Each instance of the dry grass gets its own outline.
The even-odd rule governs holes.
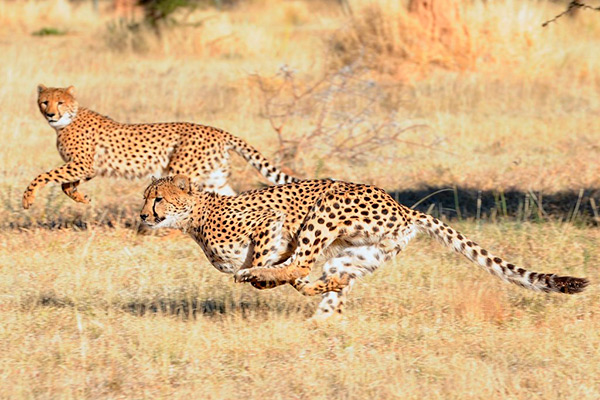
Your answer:
[[[333,5],[316,2],[260,0],[222,11],[207,9],[192,13],[186,22],[204,21],[202,25],[167,32],[159,42],[148,31],[128,38],[118,49],[110,46],[123,32],[110,32],[106,25],[113,20],[108,9],[94,15],[88,2],[51,1],[0,1],[0,80],[1,130],[0,169],[0,365],[0,398],[440,398],[600,398],[600,319],[597,314],[599,229],[554,222],[537,224],[457,222],[458,227],[496,253],[540,271],[588,276],[593,284],[586,293],[574,297],[538,295],[498,282],[426,239],[417,240],[400,260],[390,263],[355,287],[346,321],[316,327],[303,323],[318,300],[302,298],[287,287],[264,292],[236,284],[209,266],[194,243],[181,235],[137,236],[134,232],[144,181],[130,182],[95,179],[81,187],[93,200],[91,207],[72,203],[55,185],[44,188],[30,212],[20,209],[21,193],[37,174],[59,164],[54,135],[35,107],[35,84],[78,87],[80,103],[123,122],[186,120],[222,127],[250,141],[268,157],[278,158],[277,136],[263,115],[262,94],[249,74],[273,75],[283,63],[296,70],[301,82],[312,83],[353,52],[338,54],[331,50],[331,40],[366,34]],[[598,169],[600,92],[599,14],[581,12],[578,20],[563,19],[543,29],[539,25],[562,9],[547,1],[466,2],[460,12],[471,36],[467,67],[458,68],[449,60],[437,64],[431,60],[454,53],[429,47],[411,55],[392,51],[376,55],[389,69],[372,68],[370,77],[383,89],[370,119],[393,112],[399,122],[427,124],[428,130],[407,131],[397,146],[376,151],[370,159],[350,163],[344,153],[324,159],[317,144],[302,156],[304,176],[326,176],[378,184],[390,190],[450,186],[553,194],[559,190],[600,189]],[[382,0],[351,3],[356,17],[362,17],[361,5],[383,9],[387,32],[398,33],[402,9]],[[258,186],[260,179],[244,162],[238,162],[232,179],[237,190]],[[314,119],[292,117],[282,132],[292,138],[314,129]],[[406,49],[405,37],[389,35],[375,39],[394,41],[389,49]],[[58,36],[31,36],[44,27],[67,32]]]
[[[209,265],[191,240],[180,235],[166,238],[137,236],[130,230],[97,228],[81,232],[36,230],[22,233],[2,232],[0,253],[1,283],[0,373],[6,383],[0,390],[1,398],[90,398],[157,397],[232,398],[545,398],[597,398],[600,394],[599,316],[596,310],[600,295],[595,285],[581,296],[539,295],[500,282],[426,238],[418,239],[399,260],[391,262],[355,286],[345,321],[316,326],[303,322],[315,306],[316,299],[303,298],[289,287],[261,292],[234,283]],[[583,230],[566,225],[485,225],[479,230],[472,223],[457,226],[515,261],[541,270],[586,275],[596,283],[600,278],[597,268],[599,231]],[[26,248],[26,243],[38,244],[24,257],[13,256]]]

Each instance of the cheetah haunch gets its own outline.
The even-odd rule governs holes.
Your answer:
[[[235,194],[227,182],[230,172],[229,150],[235,150],[273,184],[282,184],[297,180],[280,171],[272,165],[256,150],[243,140],[216,128],[190,123],[168,123],[126,124],[117,122],[88,109],[79,106],[76,100],[74,87],[62,88],[49,88],[39,84],[38,91],[38,105],[41,112],[57,133],[57,148],[66,164],[40,175],[31,182],[23,196],[23,206],[26,210],[33,204],[36,192],[50,182],[60,183],[65,194],[77,202],[88,203],[90,199],[77,190],[80,182],[89,180],[96,176],[122,177],[131,179],[153,175],[161,175],[185,173],[195,182],[202,185],[203,189],[229,195]]]
[[[579,293],[588,285],[588,279],[532,272],[516,266],[492,254],[436,218],[397,203],[383,190],[372,186],[327,180],[308,180],[246,192],[233,197],[200,191],[192,185],[187,177],[179,175],[155,180],[144,192],[145,202],[141,212],[141,219],[153,228],[174,227],[188,233],[201,247],[212,264],[222,272],[234,273],[236,281],[249,282],[257,288],[269,288],[288,283],[305,295],[324,295],[314,317],[321,318],[341,312],[347,294],[356,279],[378,268],[380,264],[399,254],[417,233],[425,232],[501,279],[529,289],[546,292]],[[323,276],[311,283],[307,277],[315,264],[323,264]]]

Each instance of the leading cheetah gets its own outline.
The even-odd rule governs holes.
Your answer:
[[[229,195],[235,194],[227,182],[230,173],[229,150],[235,150],[273,184],[282,184],[297,180],[280,171],[266,160],[260,153],[243,140],[217,128],[190,123],[166,123],[128,124],[120,123],[78,105],[73,85],[67,88],[49,88],[43,85],[38,86],[38,105],[41,112],[57,133],[57,148],[66,164],[36,177],[24,192],[22,204],[26,210],[33,204],[36,192],[50,182],[60,183],[65,194],[77,202],[88,203],[89,199],[77,190],[80,182],[89,180],[96,176],[104,176],[132,178],[156,175],[185,173],[207,190]]]
[[[379,265],[400,253],[417,233],[425,232],[503,280],[530,289],[544,292],[579,293],[588,285],[588,279],[527,271],[491,254],[474,242],[436,218],[397,203],[383,190],[373,186],[328,180],[308,180],[246,192],[234,197],[199,191],[184,175],[159,179],[148,186],[144,194],[145,201],[140,218],[153,228],[174,227],[188,233],[201,247],[212,264],[222,272],[234,273],[237,281],[246,281],[258,288],[270,288],[287,282],[306,295],[322,294],[323,298],[315,314],[314,319],[324,318],[341,312],[347,294],[356,279],[377,269]],[[312,283],[307,280],[308,275],[315,264],[323,264],[323,276]]]

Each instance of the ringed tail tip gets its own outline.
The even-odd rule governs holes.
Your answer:
[[[564,277],[558,276],[560,277],[555,277],[552,281],[554,286],[558,292],[568,294],[574,294],[582,292],[588,286],[590,282],[587,278],[579,278],[566,276]]]

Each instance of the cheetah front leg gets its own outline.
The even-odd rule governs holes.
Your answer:
[[[264,218],[261,218],[250,237],[251,243],[251,250],[246,261],[239,270],[246,270],[254,268],[270,267],[285,257],[285,252],[287,245],[283,238],[283,225],[285,221],[285,213],[270,210],[265,213]],[[250,283],[259,290],[272,288],[288,282],[273,280],[266,280],[249,279],[246,281]]]
[[[322,198],[316,202],[312,210],[308,213],[300,230],[298,237],[298,246],[292,256],[280,265],[270,266],[255,265],[251,268],[238,271],[235,276],[235,280],[239,282],[262,281],[272,281],[292,284],[298,279],[306,277],[310,272],[313,266],[321,253],[335,241],[339,235],[337,224],[333,220],[331,225],[325,226],[325,217],[319,210],[322,204]]]
[[[251,262],[245,263],[241,270],[253,271],[265,269],[274,269],[278,270],[281,269],[274,264],[287,256],[282,254],[282,248],[287,246],[283,241],[283,225],[285,218],[284,213],[278,213],[265,218],[256,229],[252,237],[252,245],[253,249]],[[247,281],[251,283],[256,289],[269,289],[284,284],[288,283],[305,296],[312,296],[329,292],[337,292],[341,290],[350,283],[351,277],[348,273],[339,274],[325,275],[319,279],[313,282],[309,282],[307,278],[294,279],[258,279],[253,274]]]
[[[87,204],[91,201],[88,196],[77,191],[77,188],[80,183],[80,181],[64,183],[61,186],[64,193],[75,201],[82,203]]]
[[[28,209],[33,204],[37,190],[41,189],[50,182],[54,182],[62,184],[68,184],[65,189],[63,185],[63,191],[70,197],[76,201],[84,202],[88,201],[86,196],[76,191],[77,186],[80,180],[90,180],[94,175],[92,164],[72,161],[62,166],[45,173],[41,174],[32,181],[24,192],[22,203],[24,209]]]

